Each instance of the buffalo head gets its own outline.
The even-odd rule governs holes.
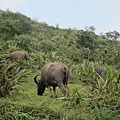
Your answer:
[[[37,80],[37,76],[38,76],[37,74],[34,78],[34,81],[37,85],[37,93],[38,95],[42,95],[44,93],[45,89],[45,87],[40,78],[40,80]]]
[[[96,72],[100,75],[102,76],[106,74],[107,73],[107,69],[106,66],[97,66],[96,68]]]

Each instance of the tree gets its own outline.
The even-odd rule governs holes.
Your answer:
[[[96,35],[94,32],[88,31],[83,31],[77,35],[77,42],[76,40],[77,44],[77,47],[81,46],[86,48],[93,49],[94,49],[95,40],[97,36]]]
[[[110,31],[106,33],[105,34],[108,39],[115,40],[113,41],[119,40],[120,36],[120,33],[114,30],[115,31],[110,32],[112,31]]]
[[[96,29],[95,26],[88,26],[90,27],[86,26],[85,29],[87,31],[91,32],[95,32]]]

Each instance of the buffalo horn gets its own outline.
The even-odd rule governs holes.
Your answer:
[[[37,74],[34,78],[34,81],[37,85],[38,83],[37,76],[38,76]]]

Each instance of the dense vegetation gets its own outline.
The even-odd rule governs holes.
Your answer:
[[[120,56],[120,42],[116,40],[118,40],[120,36],[119,32],[115,31],[109,32],[105,34],[97,35],[95,34],[95,30],[93,26],[87,27],[89,28],[85,30],[67,29],[62,29],[57,26],[56,27],[50,26],[45,23],[39,22],[35,20],[32,20],[26,16],[19,13],[15,13],[8,11],[10,10],[4,11],[0,10],[0,120],[24,120],[22,119],[31,120],[40,120],[42,119],[47,120],[49,119],[64,120],[119,120],[120,118]],[[71,72],[69,82],[66,99],[62,100],[62,98],[49,98],[49,94],[47,90],[42,97],[36,96],[36,86],[33,81],[34,75],[39,74],[43,66],[50,61],[60,61],[64,63],[69,67]],[[6,59],[9,54],[10,53],[17,50],[26,50],[29,54],[29,62],[27,63],[24,61],[11,62]],[[108,71],[107,75],[103,77],[97,74],[94,69],[98,65],[104,65],[107,67]],[[60,97],[59,89],[57,91]]]

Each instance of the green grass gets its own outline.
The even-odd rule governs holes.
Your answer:
[[[68,101],[69,100],[64,100],[60,99],[62,96],[62,94],[59,88],[57,86],[57,92],[58,98],[50,98],[50,94],[47,88],[46,89],[43,95],[42,96],[38,96],[37,93],[37,87],[32,78],[34,77],[31,77],[29,81],[22,83],[19,85],[17,85],[18,90],[19,89],[17,94],[13,94],[9,99],[10,101],[15,103],[19,103],[23,105],[28,105],[36,107],[40,108],[38,107],[41,106],[45,106],[50,107],[50,108],[55,110],[56,108],[56,110],[62,108]],[[83,89],[81,83],[80,85],[76,84],[78,85],[74,85],[70,84],[68,85],[70,93],[72,95],[69,95],[71,98],[74,90],[79,90],[77,89],[81,90]],[[84,94],[83,92],[82,94]]]
[[[34,74],[33,75],[28,77],[26,82],[23,82],[17,85],[16,88],[17,92],[13,91],[14,93],[14,94],[12,93],[10,97],[0,99],[1,106],[4,106],[5,103],[6,107],[6,109],[8,113],[11,110],[7,110],[8,109],[7,107],[12,108],[10,109],[18,109],[19,112],[19,107],[20,105],[23,110],[27,108],[28,109],[32,108],[33,109],[37,112],[37,110],[41,110],[39,111],[46,116],[48,115],[49,119],[51,115],[55,117],[53,118],[57,117],[57,113],[60,119],[65,116],[65,118],[67,113],[68,117],[67,115],[68,118],[72,115],[73,118],[75,115],[74,110],[77,111],[73,108],[72,110],[71,108],[72,100],[71,103],[69,99],[64,100],[60,99],[59,98],[63,97],[60,95],[62,95],[60,90],[61,89],[57,88],[57,92],[58,98],[50,98],[50,95],[48,89],[46,89],[43,95],[44,96],[38,96],[37,93],[37,89],[36,85],[33,80]],[[81,85],[74,85],[70,84],[68,85],[69,89],[70,93],[69,92],[69,97],[72,97],[73,91],[79,89],[83,90]],[[17,108],[16,107],[17,105]]]
[[[106,108],[99,108],[101,109],[96,108],[92,108],[90,103],[89,102],[89,95],[88,88],[87,88],[81,84],[68,84],[69,89],[67,92],[67,99],[64,100],[60,99],[62,94],[59,88],[57,88],[57,92],[58,98],[50,98],[50,95],[48,90],[47,88],[43,95],[44,96],[38,96],[37,93],[37,89],[36,85],[33,80],[33,78],[35,74],[31,75],[26,78],[26,82],[23,82],[17,85],[16,88],[19,91],[15,92],[13,91],[14,94],[11,94],[11,96],[5,98],[1,98],[0,101],[0,120],[12,120],[10,119],[17,120],[64,120],[111,120],[118,120],[120,117],[117,113],[117,117],[115,116],[116,114],[116,112],[110,112],[112,111]]]

